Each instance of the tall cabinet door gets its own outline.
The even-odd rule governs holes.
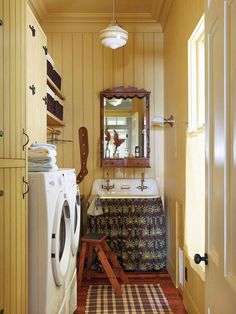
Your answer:
[[[0,138],[0,159],[25,159],[25,151],[21,149],[26,140],[23,130],[25,127],[25,6],[26,4],[24,0],[0,0],[0,18],[2,21],[2,25],[0,25],[0,129],[2,135]]]
[[[26,95],[27,93],[27,132],[29,135],[29,144],[36,142],[46,142],[47,118],[47,109],[45,101],[43,100],[46,95],[47,78],[46,75],[46,45],[47,43],[46,36],[40,26],[32,12],[28,6],[27,8],[26,21],[27,56],[26,60],[27,74]]]
[[[235,90],[236,82],[236,38],[235,34],[236,26],[236,0],[215,0],[213,1],[206,1],[207,6],[206,15],[206,29],[205,33],[206,39],[206,93],[207,112],[206,161],[207,169],[206,192],[207,200],[206,223],[206,248],[209,262],[206,268],[206,313],[211,314],[234,314],[236,303],[236,215],[235,207],[236,205],[236,195],[235,191],[236,179],[236,126],[235,122],[236,116],[236,94]]]
[[[27,300],[27,261],[27,221],[26,194],[23,198],[23,193],[27,191],[27,185],[23,182],[23,178],[25,178],[25,168],[0,168],[0,284],[0,310],[3,309],[5,314],[26,314],[28,301]]]

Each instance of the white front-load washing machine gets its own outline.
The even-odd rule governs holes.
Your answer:
[[[76,176],[75,172],[71,171],[67,171],[65,174],[65,179],[66,191],[68,198],[70,212],[71,222],[71,240],[70,261],[68,271],[65,281],[66,297],[66,313],[73,313],[77,306],[77,271],[76,267],[77,259],[77,253],[79,245],[80,231],[81,217],[80,196],[79,189],[76,182]]]
[[[65,313],[66,284],[65,284],[70,263],[71,249],[71,216],[68,196],[67,196],[65,184],[65,170],[60,170],[56,172],[39,172],[29,173],[29,182],[30,186],[29,195],[29,314],[54,314]]]

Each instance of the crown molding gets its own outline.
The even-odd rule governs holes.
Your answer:
[[[39,21],[41,21],[47,16],[48,12],[46,7],[44,1],[34,0],[28,0],[28,3],[34,14]]]
[[[165,0],[158,0],[160,1],[153,0],[152,3],[152,8],[151,13],[153,18],[158,22],[159,22],[160,13],[161,13],[163,6],[165,2]]]
[[[162,27],[163,31],[164,31],[168,18],[169,14],[171,10],[172,5],[174,2],[174,0],[165,0],[162,4],[162,6],[159,17],[158,16],[158,20]]]
[[[94,14],[88,13],[69,12],[67,13],[49,13],[42,21],[46,23],[56,22],[71,23],[76,23],[74,22],[81,23],[95,23],[104,22],[109,23],[112,19],[112,15],[109,13],[92,13]],[[146,23],[155,23],[156,21],[150,13],[123,13],[121,14],[117,14],[116,17],[117,22],[124,22],[141,23],[139,22]]]
[[[42,27],[46,33],[84,33],[82,32],[91,33],[99,33],[101,30],[107,26],[106,22],[93,23],[89,22],[82,22],[78,23],[78,21],[74,22],[69,22],[65,23],[53,21],[48,21],[50,22],[44,22],[42,23]],[[139,23],[133,22],[129,22],[125,23],[122,23],[122,27],[130,33],[161,33],[162,35],[162,28],[160,24],[155,22],[156,23],[152,23],[140,22]]]

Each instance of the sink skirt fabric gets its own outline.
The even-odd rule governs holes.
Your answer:
[[[88,232],[93,232],[105,234],[108,236],[107,240],[110,247],[116,255],[124,270],[127,271],[156,271],[165,268],[166,264],[166,229],[165,214],[161,198],[125,199],[100,199],[100,204],[103,210],[103,215],[97,216],[92,216],[88,215]],[[97,259],[94,263],[93,268],[102,272],[102,267]]]

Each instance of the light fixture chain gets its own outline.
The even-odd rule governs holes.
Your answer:
[[[115,0],[113,0],[113,21],[115,21]]]

